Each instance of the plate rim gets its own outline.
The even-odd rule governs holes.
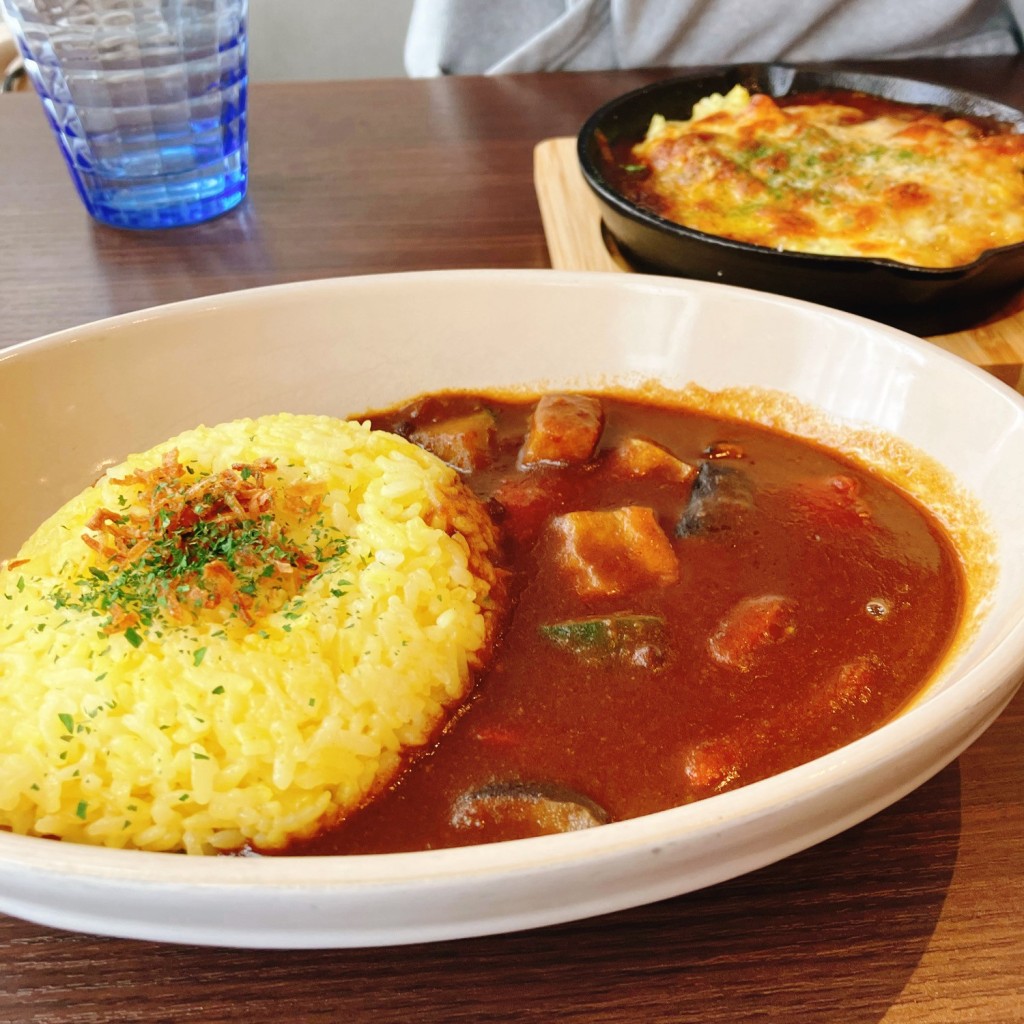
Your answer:
[[[1017,689],[1008,682],[1024,656],[1024,624],[1022,620],[994,653],[963,675],[965,682],[933,696],[913,710],[913,727],[905,725],[910,715],[894,720],[853,743],[793,769],[703,801],[579,833],[460,848],[405,853],[316,857],[323,876],[308,880],[310,857],[296,856],[202,858],[74,844],[0,832],[0,867],[21,869],[36,878],[87,881],[104,886],[139,886],[173,895],[184,885],[236,893],[251,891],[357,893],[413,885],[439,886],[470,874],[477,883],[521,871],[556,870],[579,862],[606,863],[658,846],[691,840],[694,832],[712,834],[725,822],[753,822],[812,797],[822,779],[839,772],[850,782],[875,774],[881,749],[891,761],[923,746],[922,734],[942,736],[949,730],[950,711],[967,703],[976,711],[1005,706]],[[533,269],[494,270],[470,269],[416,271],[320,278],[202,296],[125,313],[57,331],[0,350],[0,390],[4,379],[4,363],[55,347],[78,344],[155,319],[172,319],[262,305],[284,296],[300,296],[368,286],[399,287],[441,280],[487,286],[498,280],[548,287],[610,287],[628,290],[712,294],[725,301],[736,292],[752,303],[807,308],[819,316],[859,322],[901,346],[951,364],[989,384],[997,395],[1024,411],[1024,398],[1000,381],[950,352],[893,327],[815,303],[730,285],[651,275],[635,277],[611,273]],[[526,870],[522,865],[523,843],[539,855]],[[957,748],[931,774],[940,770],[960,752]],[[975,685],[984,668],[987,683]],[[37,857],[46,843],[47,858]],[[0,908],[6,893],[0,887]],[[407,941],[390,936],[388,942]]]

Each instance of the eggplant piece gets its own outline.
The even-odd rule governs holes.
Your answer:
[[[754,487],[748,475],[742,469],[717,461],[702,460],[700,464],[687,507],[677,525],[675,533],[677,537],[727,530],[754,509]]]
[[[588,662],[630,664],[640,668],[659,669],[667,659],[667,641],[665,620],[659,616],[623,614],[566,621],[539,626],[540,633],[556,646]]]
[[[512,830],[523,835],[536,835],[578,831],[607,823],[611,817],[602,807],[585,795],[558,784],[547,782],[506,781],[493,783],[460,795],[453,803],[449,823],[456,829],[480,829],[495,827]]]

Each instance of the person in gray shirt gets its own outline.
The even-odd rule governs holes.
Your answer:
[[[540,71],[682,66],[770,61],[810,61],[950,55],[977,56],[1021,53],[1024,0],[790,0],[786,4],[765,0],[415,0],[405,44],[405,69],[414,78],[447,74],[499,74]]]

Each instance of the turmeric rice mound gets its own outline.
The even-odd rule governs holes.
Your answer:
[[[449,710],[467,695],[473,670],[486,661],[504,604],[495,531],[487,513],[448,466],[400,437],[328,417],[277,415],[191,430],[113,468],[44,523],[0,573],[0,829],[99,845],[201,854],[282,847],[339,821],[393,780],[404,751],[430,741]]]

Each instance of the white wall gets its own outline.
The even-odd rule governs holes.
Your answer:
[[[251,81],[390,77],[405,77],[401,54],[413,0],[250,0],[249,28]]]

